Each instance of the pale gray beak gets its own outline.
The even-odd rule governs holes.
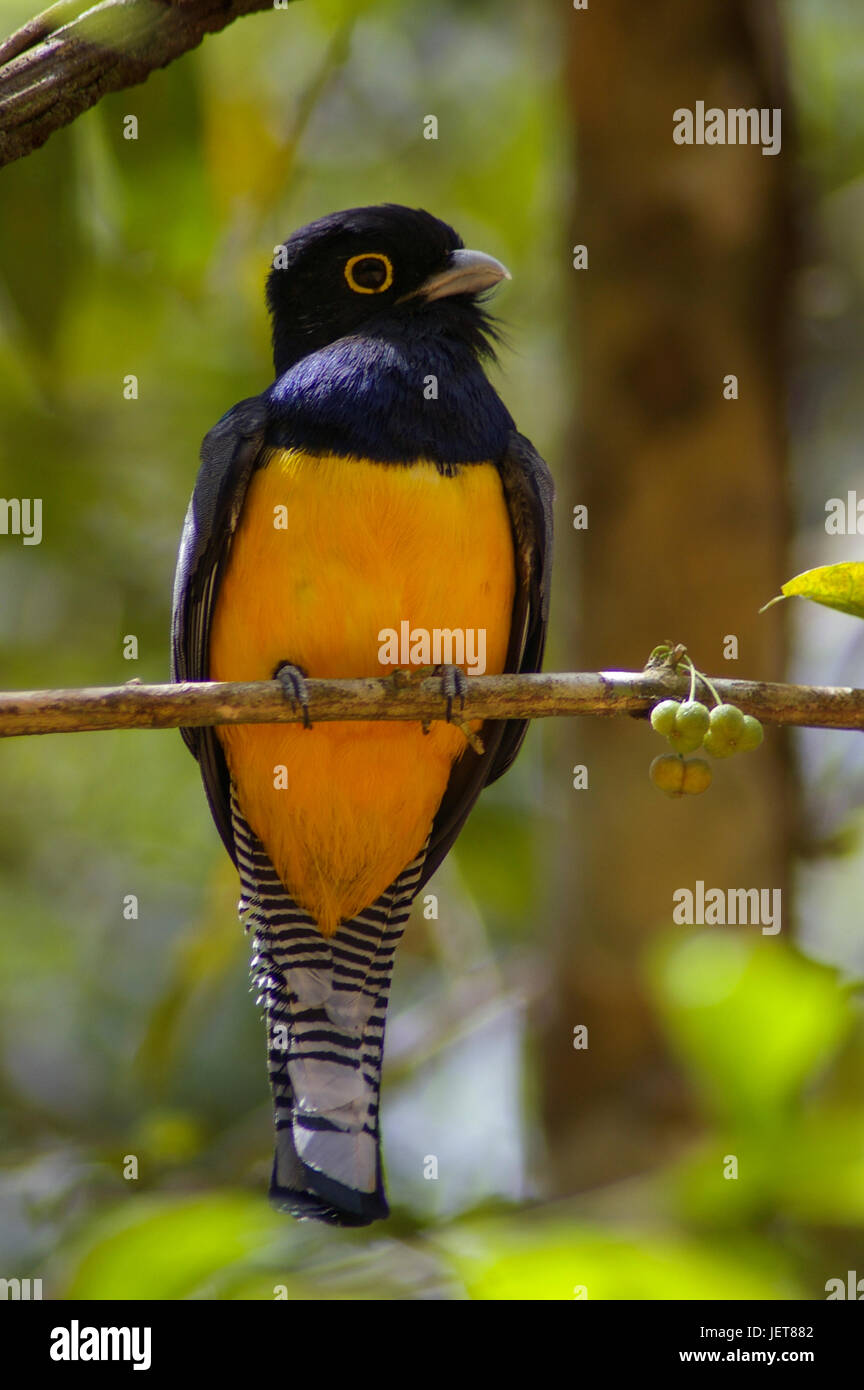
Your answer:
[[[428,278],[417,290],[403,298],[422,297],[426,302],[453,295],[477,293],[489,289],[503,279],[511,279],[510,273],[501,262],[482,252],[466,249],[459,249],[452,252],[444,269]]]

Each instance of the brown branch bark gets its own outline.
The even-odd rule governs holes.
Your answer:
[[[153,72],[197,46],[205,35],[222,29],[244,14],[273,8],[273,0],[104,0],[94,5],[84,0],[61,0],[0,43],[0,165],[8,164],[38,148],[49,136],[95,104],[104,94],[141,83]]]
[[[0,737],[127,728],[170,728],[224,724],[298,722],[303,716],[288,703],[278,682],[146,685],[133,681],[119,687],[0,693]],[[639,672],[562,673],[471,677],[463,711],[457,704],[454,715],[460,722],[477,719],[536,718],[570,715],[641,715],[668,695],[687,698],[690,678],[654,670]],[[446,710],[438,677],[408,678],[400,675],[380,678],[308,680],[309,712],[312,722],[371,720],[442,720]],[[864,728],[864,689],[714,679],[719,695],[766,723],[852,730]]]

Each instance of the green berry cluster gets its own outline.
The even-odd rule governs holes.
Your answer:
[[[698,794],[706,790],[712,779],[711,767],[704,759],[690,759],[683,756],[702,749],[717,759],[756,749],[763,741],[763,727],[757,718],[744,714],[736,705],[722,702],[707,677],[701,676],[716,701],[713,710],[694,698],[696,680],[699,674],[687,658],[691,671],[690,695],[686,702],[667,698],[656,705],[650,715],[652,727],[667,740],[676,753],[654,758],[648,773],[653,784],[670,796],[677,797],[687,794]]]

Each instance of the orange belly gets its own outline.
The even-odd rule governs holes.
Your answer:
[[[503,672],[514,598],[514,562],[510,523],[498,473],[492,465],[472,465],[447,478],[431,462],[402,467],[277,449],[252,477],[218,597],[211,630],[210,679],[248,681],[269,679],[280,662],[289,661],[316,678],[376,676],[398,665],[423,664],[428,658],[381,660],[384,633],[408,621],[411,630],[485,630],[485,672]],[[217,727],[241,810],[267,851],[283,884],[326,934],[376,900],[423,847],[455,762],[467,746],[462,732],[437,721],[425,735],[419,723],[344,722],[313,725],[311,732],[296,724]]]

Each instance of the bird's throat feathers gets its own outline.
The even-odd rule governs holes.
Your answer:
[[[271,421],[267,440],[276,446],[344,456],[357,455],[380,462],[408,463],[422,458],[444,465],[499,458],[505,449],[514,422],[484,374],[476,344],[442,333],[440,325],[419,314],[409,335],[400,320],[354,336],[345,337],[301,358],[279,376],[266,394]]]

